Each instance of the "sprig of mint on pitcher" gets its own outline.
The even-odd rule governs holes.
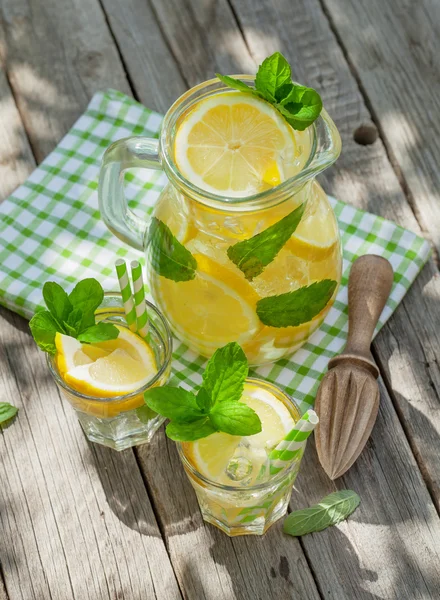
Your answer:
[[[265,100],[273,105],[294,129],[302,131],[312,124],[318,117],[322,109],[322,101],[318,92],[311,88],[294,83],[291,79],[291,67],[285,58],[279,51],[265,59],[259,67],[255,79],[255,89],[245,83],[232,77],[216,73],[217,77],[227,86],[245,93],[250,93]]]
[[[111,323],[95,322],[95,311],[102,303],[104,296],[103,288],[95,278],[88,278],[79,282],[69,295],[57,282],[46,282],[43,287],[43,297],[48,310],[37,312],[30,321],[29,325],[35,341],[42,350],[51,354],[56,354],[55,337],[57,332],[76,338],[82,343],[97,343],[118,338],[119,330]]]
[[[196,394],[181,388],[168,385],[147,390],[144,395],[145,403],[149,408],[171,420],[166,429],[167,436],[176,441],[194,441],[220,431],[236,436],[248,436],[261,432],[261,421],[255,411],[240,401],[248,371],[248,362],[242,349],[236,342],[232,342],[217,350],[208,362],[203,377],[203,382]]]

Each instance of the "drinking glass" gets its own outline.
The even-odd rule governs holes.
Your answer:
[[[106,398],[86,395],[72,388],[60,375],[53,356],[47,354],[47,362],[50,372],[64,397],[70,402],[86,435],[89,440],[120,451],[132,446],[148,442],[165,419],[144,405],[144,391],[153,387],[165,385],[169,378],[171,365],[172,339],[167,321],[157,308],[147,301],[147,307],[149,318],[149,331],[146,340],[154,354],[158,370],[152,379],[140,388],[126,394],[110,398]],[[128,327],[125,316],[121,293],[109,292],[104,294],[103,302],[96,312],[96,320],[120,325]]]

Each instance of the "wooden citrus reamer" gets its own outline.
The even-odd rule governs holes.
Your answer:
[[[316,399],[315,409],[319,416],[320,421],[315,433],[315,438],[319,459],[323,468],[331,479],[336,479],[350,468],[361,452],[373,428],[379,408],[379,389],[377,379],[379,372],[370,351],[370,347],[374,330],[391,290],[393,279],[393,270],[388,260],[376,255],[363,255],[353,263],[349,277],[348,290],[349,324],[347,343],[344,352],[329,361],[328,372],[322,380]]]

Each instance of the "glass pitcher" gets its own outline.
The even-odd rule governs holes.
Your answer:
[[[276,360],[298,349],[319,326],[333,303],[341,277],[341,247],[336,219],[327,197],[314,177],[334,162],[340,153],[341,141],[335,125],[325,110],[315,122],[303,132],[294,131],[299,152],[296,173],[279,185],[248,197],[227,197],[206,191],[187,180],[177,168],[174,158],[174,142],[179,123],[197,102],[212,95],[225,93],[226,89],[219,80],[213,79],[194,87],[179,98],[164,117],[159,140],[137,137],[120,140],[109,147],[104,156],[99,188],[100,214],[110,230],[129,245],[145,251],[148,281],[154,301],[170,322],[174,334],[196,352],[209,358],[217,348],[236,340],[243,348],[251,365],[259,365]],[[124,172],[131,168],[162,169],[166,174],[169,182],[162,192],[150,218],[142,219],[129,209],[124,194]],[[239,75],[242,80],[252,86],[254,77]]]

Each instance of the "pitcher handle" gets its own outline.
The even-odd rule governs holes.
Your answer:
[[[148,224],[146,220],[137,216],[134,212],[130,210],[124,193],[124,172],[130,168],[141,168],[161,170],[161,165],[159,155],[159,144],[158,140],[140,137],[132,137],[119,140],[111,145],[104,154],[100,175],[98,192],[100,213],[105,223],[112,233],[131,246],[139,250],[143,250],[144,235]]]

